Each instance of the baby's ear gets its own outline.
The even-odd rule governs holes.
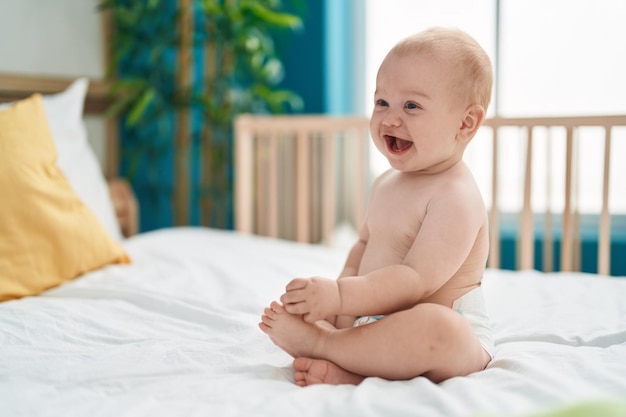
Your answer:
[[[457,140],[464,142],[469,142],[473,137],[481,126],[483,121],[485,117],[485,110],[481,105],[477,104],[472,104],[465,110],[464,117],[461,122],[460,128],[457,134]]]

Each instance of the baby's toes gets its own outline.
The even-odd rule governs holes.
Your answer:
[[[273,301],[270,306],[271,310],[276,313],[281,314],[285,312],[285,310],[284,306],[279,303],[275,301]]]
[[[274,324],[275,321],[273,317],[269,314],[265,314],[261,316],[261,322],[270,327]],[[272,312],[271,312],[271,314],[276,314]]]
[[[271,319],[274,319],[276,315],[276,313],[272,308],[268,307],[267,306],[264,310],[264,312],[263,317],[267,317]]]

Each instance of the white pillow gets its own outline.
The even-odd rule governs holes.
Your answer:
[[[58,155],[57,164],[80,199],[90,208],[107,231],[113,238],[119,241],[123,239],[110,196],[107,184],[96,156],[87,139],[87,134],[83,119],[83,107],[89,81],[85,78],[78,78],[64,92],[43,96],[43,102],[50,130],[56,146]],[[7,106],[2,104],[0,108]]]

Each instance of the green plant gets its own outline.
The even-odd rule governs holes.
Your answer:
[[[274,48],[274,36],[302,27],[302,21],[297,15],[283,12],[280,0],[106,0],[99,3],[99,10],[108,12],[111,25],[109,74],[113,80],[111,90],[113,101],[108,114],[120,117],[122,134],[122,169],[136,187],[140,201],[143,190],[150,207],[158,207],[160,201],[176,196],[175,216],[177,224],[188,224],[190,213],[188,202],[196,197],[202,208],[199,217],[205,225],[230,228],[232,220],[232,121],[241,112],[262,112],[275,113],[302,109],[302,100],[294,92],[277,88],[283,77],[283,65]],[[166,161],[173,152],[176,163],[174,179],[168,184],[163,178],[167,172]],[[167,224],[155,224],[145,228],[159,227]],[[157,223],[167,223],[167,219],[158,219]],[[296,6],[302,6],[301,2],[292,0]],[[185,192],[191,182],[192,192]]]

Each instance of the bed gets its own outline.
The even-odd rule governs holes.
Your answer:
[[[626,280],[612,272],[612,261],[626,256],[613,242],[624,231],[619,215],[612,214],[612,192],[623,193],[624,180],[613,171],[625,163],[626,153],[616,151],[626,116],[536,119],[491,119],[484,129],[491,150],[503,142],[503,127],[522,127],[526,152],[520,152],[521,168],[532,167],[528,174],[522,174],[516,254],[516,271],[501,268],[501,237],[510,213],[497,208],[503,191],[486,174],[492,226],[492,252],[483,284],[496,343],[496,355],[485,371],[435,384],[422,377],[400,382],[368,377],[360,386],[295,386],[289,356],[273,345],[257,326],[263,307],[280,295],[286,282],[294,276],[337,275],[367,199],[368,173],[365,118],[273,117],[243,116],[236,123],[237,230],[229,231],[197,227],[177,227],[123,237],[102,173],[80,130],[82,103],[103,99],[98,90],[70,80],[57,80],[45,91],[39,78],[0,74],[0,101],[16,101],[37,91],[52,94],[43,98],[44,113],[58,151],[58,164],[76,196],[65,186],[63,194],[77,211],[60,230],[64,239],[47,238],[54,244],[40,245],[39,257],[66,255],[53,246],[65,245],[75,225],[96,230],[79,238],[78,259],[91,241],[106,242],[106,256],[89,265],[82,265],[61,280],[49,269],[39,270],[41,281],[0,303],[0,415],[5,416],[354,416],[526,416],[565,411],[564,415],[626,416]],[[526,199],[533,195],[532,149],[534,126],[539,130],[557,126],[564,131],[564,171],[575,172],[574,152],[578,126],[594,126],[605,130],[603,160],[611,163],[600,175],[596,264],[596,273],[580,272],[584,214],[578,209],[575,177],[564,175],[565,203],[545,210],[555,227],[537,227],[536,204]],[[492,151],[496,182],[513,163],[508,152],[502,164],[498,149]],[[17,206],[18,214],[31,209],[13,202],[23,198],[23,191],[3,192],[3,206]],[[0,272],[13,267],[12,248],[0,243]],[[536,250],[536,235],[543,230],[555,243]],[[11,117],[0,108],[0,143],[11,135],[1,125]],[[559,262],[543,262],[541,271],[534,268],[536,255]],[[14,286],[31,279],[25,272],[9,284]],[[32,219],[17,230],[32,233]],[[0,276],[2,294],[7,295],[6,277]],[[16,232],[12,222],[2,239]],[[63,144],[73,131],[75,142]],[[54,271],[66,272],[53,262]]]

